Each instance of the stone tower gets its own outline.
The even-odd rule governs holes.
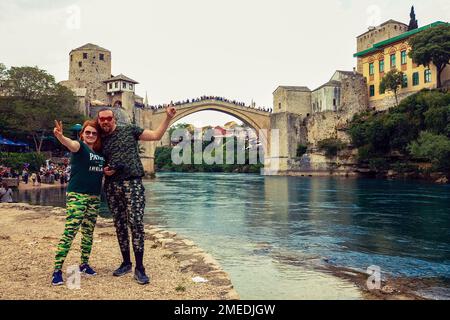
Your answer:
[[[78,48],[71,50],[70,54],[69,76],[69,80],[88,81],[94,80],[103,81],[111,77],[111,52],[94,44],[89,43]]]
[[[65,84],[73,89],[78,88],[86,88],[85,96],[88,101],[98,100],[107,104],[107,96],[104,81],[111,77],[111,52],[94,44],[89,43],[78,48],[71,50],[70,54],[69,71],[69,79]]]

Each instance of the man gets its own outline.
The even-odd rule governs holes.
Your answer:
[[[142,183],[144,172],[139,155],[139,146],[138,141],[155,141],[160,140],[167,129],[171,120],[176,114],[175,108],[171,106],[166,109],[166,120],[155,130],[143,129],[135,125],[117,126],[115,115],[111,109],[101,109],[98,113],[97,120],[103,132],[102,138],[103,152],[106,161],[105,174],[105,189],[108,205],[113,217],[123,261],[119,268],[113,272],[113,276],[121,276],[131,272],[132,268],[128,230],[128,225],[131,230],[132,244],[136,263],[134,277],[139,284],[149,284],[149,279],[145,273],[145,269],[143,265],[144,243],[144,228],[143,219],[145,203],[144,187]]]

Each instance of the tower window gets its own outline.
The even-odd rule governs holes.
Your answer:
[[[118,88],[118,82],[115,82],[115,88]]]
[[[424,72],[425,83],[430,83],[431,81],[431,71],[430,69],[426,69]]]
[[[395,68],[396,66],[396,57],[395,53],[393,54],[391,54],[390,57],[390,64],[391,68]]]
[[[127,83],[125,82],[124,81],[122,86],[125,90],[126,88]]]
[[[104,54],[100,53],[99,56],[99,60],[105,61],[104,60]]]
[[[382,73],[384,72],[384,60],[379,60],[379,72]]]
[[[79,60],[78,64],[81,69],[82,66],[82,62],[80,61]]]
[[[133,84],[130,83],[129,86],[130,89],[133,90]]]
[[[281,103],[278,104],[279,108],[280,110],[281,108]]]
[[[407,56],[406,51],[402,51],[401,54],[401,64],[403,65],[407,64]]]
[[[373,97],[375,94],[375,89],[374,85],[370,85],[369,89],[369,93],[370,97]]]
[[[413,75],[413,86],[415,86],[419,85],[419,74],[418,72],[414,72]]]
[[[83,59],[87,59],[88,58],[88,54],[87,53],[83,53]]]
[[[109,89],[112,89],[112,83],[109,83]]]
[[[406,88],[408,85],[408,78],[406,74],[403,74],[402,88]]]
[[[73,55],[70,55],[70,60],[72,63],[73,59]]]

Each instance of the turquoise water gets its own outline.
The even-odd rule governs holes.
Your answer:
[[[450,298],[450,187],[420,182],[410,182],[367,179],[351,179],[320,177],[285,177],[238,174],[188,173],[158,173],[156,179],[145,182],[147,198],[145,221],[149,223],[159,225],[193,240],[202,248],[212,254],[230,276],[242,299],[361,299],[361,295],[354,285],[322,271],[318,272],[316,266],[330,263],[337,266],[349,267],[364,271],[371,265],[380,266],[382,276],[396,276],[417,278],[432,277],[439,279],[437,288],[423,291],[430,297]],[[20,201],[49,205],[64,205],[64,189],[46,189],[22,193]]]
[[[363,179],[280,177],[236,174],[186,173],[158,173],[156,180],[145,183],[147,193],[146,222],[166,227],[192,239],[216,258],[230,275],[241,297],[250,299],[269,298],[360,298],[348,283],[336,281],[324,273],[316,273],[310,266],[321,263],[325,260],[335,265],[349,267],[364,271],[371,265],[379,266],[383,275],[414,277],[439,277],[444,281],[450,277],[450,187],[425,183]]]

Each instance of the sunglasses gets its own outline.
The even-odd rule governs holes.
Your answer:
[[[88,135],[97,136],[97,132],[87,130],[83,132],[85,133],[83,134]]]
[[[104,121],[110,122],[114,119],[113,118],[112,116],[109,116],[105,117],[100,117],[98,118],[100,122],[106,122]]]

